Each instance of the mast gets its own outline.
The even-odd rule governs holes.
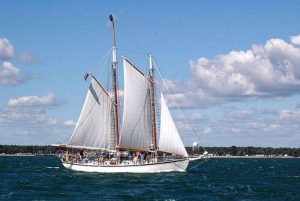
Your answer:
[[[152,56],[153,55],[149,54],[149,70],[151,85],[151,107],[152,121],[153,139],[153,149],[156,150],[157,150],[157,146],[156,131],[156,123],[155,106],[155,89],[154,74],[154,70],[152,60]]]
[[[116,68],[117,64],[116,46],[115,33],[114,18],[111,14],[109,17],[109,18],[112,24],[112,76],[114,95],[114,99],[113,97],[114,103],[115,127],[116,145],[116,150],[119,144],[119,134],[118,115],[118,107],[117,82]]]

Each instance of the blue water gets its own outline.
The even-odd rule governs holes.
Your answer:
[[[139,174],[105,174],[74,172],[63,168],[56,157],[0,157],[0,199],[7,200],[139,200],[203,200],[208,201],[212,200],[245,201],[255,200],[272,201],[300,201],[300,159],[273,159],[269,158],[263,159],[210,159],[189,172],[181,173]]]

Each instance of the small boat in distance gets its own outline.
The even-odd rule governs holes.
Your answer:
[[[113,45],[111,50],[112,56],[112,91],[108,92],[100,83],[92,73],[86,73],[84,77],[86,81],[90,75],[91,80],[84,104],[75,128],[73,133],[67,144],[58,144],[63,148],[76,149],[80,150],[78,155],[72,155],[68,153],[60,155],[62,163],[65,168],[77,171],[108,173],[142,173],[165,172],[177,171],[182,172],[186,171],[190,161],[200,160],[206,157],[207,152],[200,156],[191,158],[189,157],[169,110],[166,101],[162,92],[160,94],[160,114],[159,141],[157,137],[155,90],[154,69],[152,56],[149,53],[149,77],[143,73],[126,58],[123,56],[124,82],[124,96],[122,122],[121,128],[119,125],[119,104],[117,84],[117,50],[115,40],[115,29],[114,18],[111,14],[109,18],[112,24],[113,34]]]

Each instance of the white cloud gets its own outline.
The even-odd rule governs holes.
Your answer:
[[[48,95],[39,97],[40,96],[25,96],[13,99],[13,98],[8,101],[8,106],[53,106],[58,105],[58,102],[53,93],[49,93]]]
[[[0,86],[3,85],[9,86],[10,85],[18,85],[36,77],[37,76],[27,75],[21,72],[19,68],[15,67],[9,60],[13,58],[15,54],[14,51],[13,47],[9,40],[6,38],[0,38],[0,59],[4,60],[0,64]],[[34,58],[30,55],[28,53],[24,53],[23,55],[22,53],[19,59],[22,63],[33,64],[39,63],[38,62],[38,60]]]
[[[58,124],[58,120],[56,119],[49,118],[47,121],[47,124],[52,125],[57,125]]]
[[[299,92],[298,88],[300,87],[300,49],[280,39],[269,39],[264,46],[258,45],[253,45],[251,50],[243,51],[232,51],[225,55],[220,55],[210,60],[205,58],[201,58],[196,61],[191,61],[191,69],[194,83],[199,86],[203,86],[207,92],[214,96],[229,97],[268,97],[289,96]]]
[[[164,79],[159,82],[158,83],[159,87],[163,90],[173,92],[173,93],[181,89],[182,85],[180,82],[167,79]]]
[[[184,122],[186,121],[197,122],[206,120],[207,117],[206,117],[202,114],[198,112],[197,113],[185,114],[176,115],[176,120],[182,121]]]
[[[0,123],[7,124],[11,123],[16,124],[41,124],[49,122],[45,114],[45,111],[40,109],[36,110],[31,108],[6,108],[2,110],[4,111],[0,111]]]
[[[205,134],[208,134],[212,132],[212,128],[210,127],[205,127],[203,130],[204,135]]]
[[[231,131],[235,133],[238,133],[242,130],[239,128],[232,128]]]
[[[255,121],[255,117],[253,115],[251,119],[253,119],[249,121],[244,123],[245,124],[245,128],[247,129],[258,130],[266,127],[266,123],[265,125],[264,123]]]
[[[8,59],[14,56],[14,50],[12,45],[8,39],[6,38],[0,38],[0,58],[4,59]]]
[[[53,93],[49,93],[48,95],[39,97],[40,96],[26,96],[8,100],[7,106],[0,111],[0,123],[5,124],[15,123],[18,124],[26,124],[49,125],[57,125],[58,121],[54,118],[50,118],[46,116],[46,110],[48,106],[59,106],[58,102]]]
[[[289,121],[296,122],[300,122],[300,110],[291,111],[287,110],[280,110],[278,113],[278,115],[280,120]]]
[[[252,113],[251,111],[245,110],[237,110],[235,111],[229,112],[227,115],[227,117],[234,119],[247,119],[245,118],[251,117]]]
[[[290,38],[292,43],[296,45],[300,45],[300,35],[296,35],[298,36],[291,36]]]
[[[30,78],[28,77],[23,75],[20,70],[11,63],[7,61],[3,61],[3,62],[0,66],[0,85],[17,85],[22,83],[28,80]]]
[[[186,86],[186,89],[181,92],[176,93],[172,94],[165,94],[165,98],[167,99],[167,103],[169,108],[178,108],[178,107],[186,109],[197,108],[197,107],[202,108],[208,107],[212,105],[217,104],[222,102],[219,98],[211,96],[203,91],[201,88],[195,89]]]
[[[30,144],[47,144],[55,142],[65,142],[69,136],[70,131],[71,132],[70,127],[66,127],[55,118],[48,115],[47,112],[50,109],[55,109],[58,105],[55,98],[53,94],[49,94],[46,96],[41,97],[35,96],[30,96],[36,98],[17,98],[8,105],[3,108],[0,108],[0,128],[1,132],[4,136],[2,140],[5,143]],[[52,106],[54,107],[47,107]]]
[[[65,126],[74,127],[76,124],[77,123],[72,120],[66,120],[64,123]]]
[[[279,129],[281,126],[277,124],[271,124],[270,127],[272,129]]]
[[[174,95],[166,96],[169,105],[174,108],[178,102],[184,108],[201,108],[233,101],[251,101],[263,98],[281,98],[294,95],[300,93],[300,48],[281,39],[270,39],[263,45],[253,45],[251,49],[244,51],[232,51],[223,55],[218,55],[211,59],[202,57],[196,60],[190,60],[190,73],[191,77],[188,82],[182,83],[170,80],[163,81],[162,86],[171,88],[175,91]]]

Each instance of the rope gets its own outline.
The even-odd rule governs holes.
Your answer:
[[[107,59],[108,55],[110,55],[111,49],[109,49],[105,54],[99,61],[96,65],[93,65],[95,66],[91,68],[90,72],[93,72],[98,66],[102,67],[101,66],[100,64],[104,63],[105,59]],[[100,68],[102,71],[99,72],[102,73],[103,70],[105,65],[104,64],[103,68]]]
[[[195,165],[188,169],[187,170],[189,171],[197,167],[208,160],[207,159],[206,157],[204,160]]]
[[[119,21],[120,20],[115,19],[115,21],[119,26],[120,24],[120,27],[124,29],[127,34],[139,47],[146,55],[148,55],[148,51],[140,44],[142,43],[138,43],[140,42],[136,40],[130,33],[125,26],[122,25]]]

